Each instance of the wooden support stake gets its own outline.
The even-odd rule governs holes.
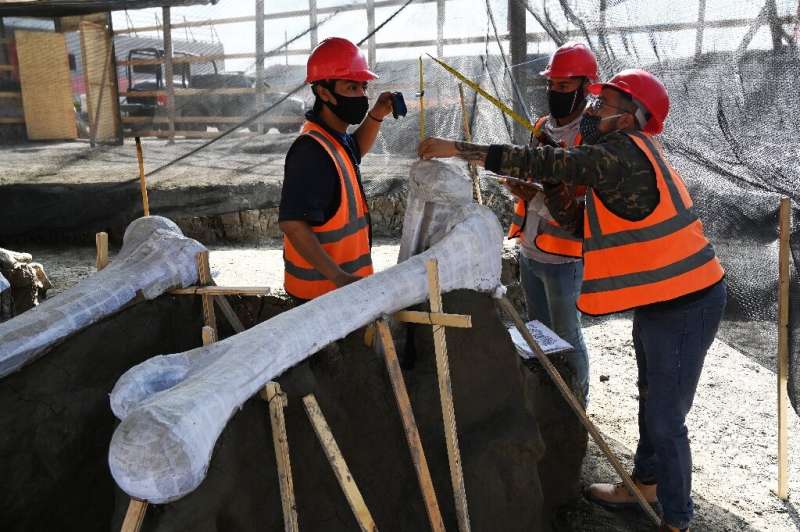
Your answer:
[[[121,532],[138,532],[141,528],[146,512],[148,505],[148,503],[139,499],[131,498],[121,529]]]
[[[374,521],[352,476],[339,448],[319,406],[313,394],[303,397],[304,407],[327,458],[352,510],[362,532],[369,532],[378,531]]]
[[[195,286],[183,288],[170,289],[168,293],[172,295],[201,295],[224,296],[228,295],[251,296],[269,295],[271,291],[270,287],[226,286],[219,286],[214,285],[210,286]]]
[[[433,333],[438,382],[452,487],[454,493],[456,513],[459,531],[466,532],[471,531],[458,439],[446,342],[445,329],[443,325],[433,325]],[[429,288],[429,294],[431,313],[443,313],[438,271],[438,261],[434,259],[426,263]]]
[[[458,83],[462,120],[462,125],[465,142],[471,142],[471,134],[465,101],[463,83]],[[474,162],[468,162],[469,173],[472,180],[473,190],[473,195],[475,200],[478,204],[483,205],[482,193],[480,187],[480,179],[478,169]]]
[[[107,266],[109,261],[108,256],[108,234],[105,232],[98,232],[96,235],[96,270],[99,271],[103,269]]]
[[[236,333],[242,332],[246,329],[233,309],[227,299],[223,296],[215,296],[213,299],[217,304],[225,317]]]
[[[600,433],[584,411],[581,404],[572,392],[567,384],[533,337],[514,307],[507,298],[503,297],[499,301],[499,306],[513,320],[516,327],[559,390],[566,401],[577,415],[582,423],[598,446],[610,462],[630,493],[632,493],[641,507],[657,526],[661,523],[661,520],[633,482],[622,464],[605,441]]]
[[[274,448],[276,456],[285,532],[298,532],[299,528],[296,504],[294,497],[293,484],[287,433],[284,414],[284,409],[288,403],[285,395],[277,382],[269,382],[265,387],[263,397],[268,401]]]
[[[430,325],[439,325],[447,327],[464,328],[471,328],[471,316],[445,313],[432,313],[417,311],[401,311],[394,314],[392,318],[400,322]]]
[[[791,202],[789,198],[782,198],[780,202],[779,223],[779,275],[778,320],[778,377],[777,381],[778,403],[778,478],[776,494],[781,500],[788,500],[789,464],[788,428],[789,422],[788,412],[789,338],[789,309],[790,275],[789,271],[791,218]]]
[[[207,285],[211,283],[212,279],[210,271],[209,258],[208,250],[197,253],[196,259],[198,274],[198,285]],[[211,327],[216,331],[217,328],[212,296],[208,295],[202,295],[203,316],[205,325]]]
[[[149,204],[146,180],[144,169],[144,162],[141,141],[140,137],[136,135],[135,140],[136,150],[139,172],[140,182],[140,186],[144,216],[150,216]]]
[[[169,6],[162,6],[163,28],[164,62],[164,74],[165,86],[167,94],[167,115],[169,119],[168,126],[168,144],[174,143],[175,129],[175,98],[174,81],[173,58],[171,11]]]
[[[202,326],[202,342],[204,346],[206,346],[215,343],[217,340],[216,330],[209,326]]]
[[[422,55],[419,58],[419,91],[417,95],[419,99],[419,142],[422,142],[425,138],[426,129],[425,118],[425,111],[424,98],[425,94],[424,75],[424,68]]]
[[[403,425],[407,441],[432,530],[436,532],[444,532],[445,529],[427,462],[405,383],[390,330],[386,321],[378,320],[377,325],[380,336],[388,372]]]

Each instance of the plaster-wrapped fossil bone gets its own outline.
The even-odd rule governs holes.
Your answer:
[[[495,216],[488,209],[475,205],[463,205],[453,212],[439,240],[425,251],[395,266],[306,303],[223,341],[183,353],[153,358],[133,368],[121,377],[111,395],[113,412],[122,420],[112,439],[109,454],[111,472],[119,486],[131,496],[161,504],[179,498],[195,489],[204,478],[217,439],[235,410],[269,381],[330,343],[381,317],[425,300],[427,296],[426,260],[438,258],[442,291],[463,288],[491,292],[499,286],[502,230]],[[440,162],[424,162],[412,168],[411,181],[421,181],[429,177],[462,179],[468,190],[470,181],[456,167]]]
[[[119,310],[134,299],[139,292],[147,299],[153,299],[172,287],[189,286],[196,282],[197,277],[195,255],[206,248],[196,241],[185,237],[176,224],[163,217],[152,216],[138,219],[131,223],[125,232],[123,246],[114,261],[106,268],[71,288],[10,320],[0,324],[0,378],[41,356],[49,347],[80,330]]]

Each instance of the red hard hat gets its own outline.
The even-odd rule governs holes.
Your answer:
[[[551,56],[548,64],[545,70],[539,73],[548,78],[586,77],[592,80],[598,79],[598,66],[594,53],[585,45],[578,42],[567,42],[556,50]]]
[[[628,69],[617,73],[608,83],[598,83],[590,85],[588,90],[591,94],[598,95],[604,87],[610,87],[630,95],[648,111],[652,116],[644,126],[644,131],[651,134],[657,134],[661,132],[669,111],[670,102],[667,90],[663,83],[650,73],[640,69]]]
[[[358,81],[369,81],[379,77],[369,70],[367,61],[362,53],[356,45],[344,38],[333,37],[323,40],[312,52],[307,63],[307,76],[305,82],[309,83],[329,79],[342,79]]]

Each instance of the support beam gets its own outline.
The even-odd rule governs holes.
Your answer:
[[[203,285],[208,285],[212,283],[212,279],[210,271],[209,256],[208,250],[197,253],[196,260],[198,275],[198,284]],[[207,295],[202,295],[202,305],[204,325],[211,327],[216,331],[217,327],[213,303],[213,296]]]
[[[779,218],[779,255],[778,342],[778,371],[777,382],[778,404],[778,480],[776,494],[781,500],[788,500],[789,466],[789,445],[788,441],[789,411],[788,385],[789,367],[789,348],[790,268],[791,199],[783,198],[780,203]]]
[[[444,34],[445,10],[445,0],[437,0],[437,57],[444,57],[444,52],[443,48],[444,44]]]
[[[108,256],[108,234],[105,232],[98,232],[96,235],[96,270],[100,271],[106,267],[109,261]]]
[[[471,328],[471,316],[445,313],[430,313],[418,311],[401,311],[393,314],[393,318],[399,322],[430,325],[438,325],[446,327],[465,328]]]
[[[698,13],[698,19],[696,33],[695,53],[695,57],[699,57],[702,53],[704,28],[706,9],[706,0],[699,0]]]
[[[376,60],[376,39],[374,34],[371,33],[375,30],[375,0],[366,0],[367,27],[368,33],[372,34],[368,40],[368,62],[371,69],[375,70]]]
[[[285,532],[299,532],[298,518],[294,494],[292,474],[288,442],[288,436],[285,421],[284,410],[288,404],[286,396],[277,382],[269,382],[265,387],[262,395],[268,403],[269,408],[273,442],[277,465]]]
[[[518,0],[508,0],[508,14],[507,25],[510,38],[510,46],[511,64],[515,65],[525,62],[527,57],[526,14],[524,4]],[[521,68],[509,71],[509,75],[513,75],[520,90],[522,100],[526,98],[528,84],[528,78],[526,69]],[[521,145],[528,143],[529,133],[522,125],[514,123],[514,142]],[[527,116],[525,107],[526,103],[515,97],[513,107],[515,112],[521,116]]]
[[[171,12],[169,6],[162,7],[163,21],[163,34],[164,54],[165,60],[164,64],[165,78],[165,86],[167,93],[167,113],[169,120],[168,124],[169,142],[170,144],[174,143],[175,129],[175,105],[174,82],[173,59],[173,53],[171,28]]]
[[[773,48],[776,51],[780,50],[782,46],[782,42],[783,30],[780,22],[778,16],[776,1],[774,0],[768,0],[767,7],[768,11],[767,15],[771,33]]]
[[[131,498],[121,529],[121,532],[139,532],[141,528],[147,509],[148,503],[137,499]]]
[[[380,336],[388,373],[404,429],[406,438],[422,495],[431,528],[435,532],[444,532],[445,529],[432,480],[408,393],[389,326],[385,320],[378,320],[377,325]]]
[[[308,395],[303,398],[304,407],[318,439],[348,502],[362,532],[376,532],[377,528],[362,496],[347,465],[335,439],[314,395]]]
[[[455,508],[459,532],[470,532],[471,528],[459,445],[454,406],[445,331],[444,325],[433,325],[433,331],[434,347],[439,391],[452,487],[455,501]],[[430,307],[432,313],[442,313],[443,309],[438,267],[438,261],[434,259],[426,262]]]
[[[264,108],[266,86],[265,85],[264,56],[264,32],[265,28],[264,13],[264,0],[255,0],[255,29],[256,33],[255,40],[256,64],[256,106],[259,111]],[[264,125],[260,120],[257,124],[257,131],[260,135],[264,133]]]
[[[309,21],[310,27],[311,49],[315,48],[319,42],[317,24],[318,26],[318,20],[317,0],[309,0]]]

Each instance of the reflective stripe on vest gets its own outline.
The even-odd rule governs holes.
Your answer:
[[[312,138],[322,146],[334,162],[340,182],[340,203],[335,213],[330,219],[320,226],[310,226],[325,251],[341,269],[350,274],[363,277],[373,273],[370,254],[368,208],[360,188],[355,167],[343,146],[320,126],[311,122],[306,122],[301,133]],[[288,294],[303,299],[312,299],[335,289],[335,284],[327,279],[306,260],[296,249],[288,238],[284,235],[284,287]]]
[[[515,203],[514,207],[514,211],[507,235],[507,239],[521,238],[527,215],[527,202],[518,198]],[[541,140],[541,131],[549,116],[550,115],[543,115],[534,124],[533,130],[531,134],[530,142],[532,143],[533,139]]]
[[[702,225],[692,211],[692,201],[682,179],[668,164],[656,142],[647,134],[638,132],[628,134],[638,148],[646,155],[655,172],[659,196],[659,201],[654,211],[643,220],[633,222],[612,214],[591,188],[587,195],[584,220],[584,276],[577,307],[584,313],[595,315],[614,313],[673,299],[707,288],[722,279],[724,271],[715,255],[713,247],[704,235]]]

